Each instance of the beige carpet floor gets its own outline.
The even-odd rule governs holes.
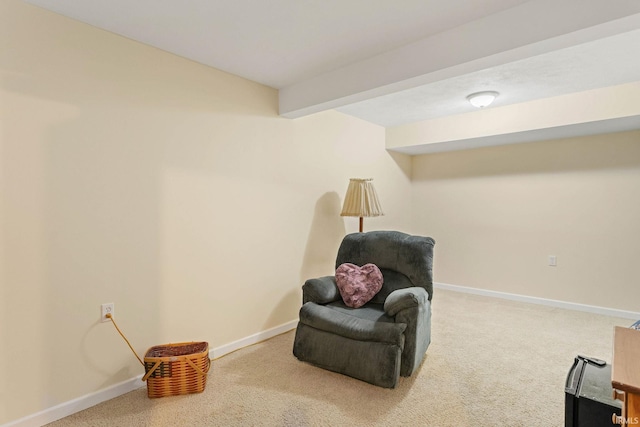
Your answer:
[[[611,360],[614,325],[630,326],[630,320],[436,289],[433,304],[432,342],[423,365],[412,378],[403,378],[397,388],[392,390],[380,388],[300,362],[292,355],[293,331],[215,360],[204,393],[148,400],[145,387],[50,424],[51,427],[86,426],[435,426],[506,426],[547,427],[564,425],[564,382],[575,355],[579,354]]]

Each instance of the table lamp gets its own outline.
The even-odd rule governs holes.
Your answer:
[[[384,215],[383,214],[379,200],[371,179],[367,179],[351,178],[349,184],[340,216],[346,216],[359,217],[359,231],[363,233],[363,217],[372,217]]]

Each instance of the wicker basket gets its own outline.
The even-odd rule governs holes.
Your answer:
[[[148,397],[153,398],[203,392],[206,385],[207,375],[211,364],[208,353],[208,342],[185,342],[151,347],[144,356],[145,376],[141,379],[147,382]]]

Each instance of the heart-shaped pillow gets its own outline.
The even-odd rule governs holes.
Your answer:
[[[344,263],[337,268],[335,275],[338,288],[345,305],[352,308],[358,308],[362,306],[372,299],[381,289],[383,284],[383,277],[379,268],[375,265],[370,263],[366,264],[361,267],[350,263]]]

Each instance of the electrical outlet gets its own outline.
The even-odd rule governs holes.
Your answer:
[[[554,255],[549,255],[548,260],[548,265],[551,266],[557,266],[557,257]]]
[[[110,314],[112,317],[114,314],[114,303],[105,303],[101,305],[101,322],[107,322],[111,320],[111,319],[107,317],[107,314]]]

